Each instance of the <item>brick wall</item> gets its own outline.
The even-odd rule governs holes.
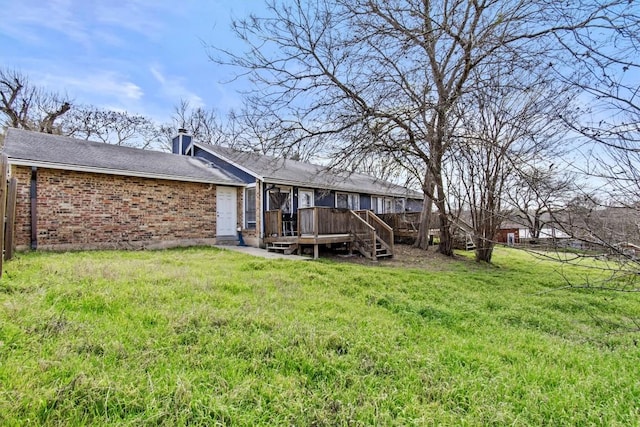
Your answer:
[[[38,249],[74,249],[132,247],[161,247],[188,244],[215,244],[216,226],[216,185],[80,172],[38,168],[37,175],[37,225]],[[29,195],[31,169],[27,167],[13,166],[12,173],[18,180],[18,190],[16,232],[16,245],[21,249],[29,247],[31,236],[30,202]],[[242,219],[242,210],[237,213]]]

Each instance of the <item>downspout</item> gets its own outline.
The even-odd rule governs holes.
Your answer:
[[[30,196],[31,220],[31,241],[30,246],[32,250],[37,250],[37,184],[37,167],[33,166],[31,169]]]

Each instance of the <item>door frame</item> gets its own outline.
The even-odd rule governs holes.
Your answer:
[[[237,195],[237,191],[236,187],[232,187],[218,186],[216,190],[216,236],[232,236],[236,234],[237,223],[238,221]],[[229,192],[232,196],[233,202],[232,206],[229,206],[229,213],[232,214],[233,220],[233,230],[221,230],[220,227],[221,222],[219,221],[220,217],[220,212],[221,200],[220,196],[221,190],[229,190]]]

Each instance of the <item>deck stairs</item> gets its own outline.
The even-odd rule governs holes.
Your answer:
[[[476,248],[476,246],[473,239],[473,235],[469,233],[466,233],[465,236],[465,249],[466,251],[475,250]]]
[[[357,250],[364,256],[368,258],[373,259],[372,255],[374,252],[372,248],[373,244],[371,239],[356,239],[354,243]],[[388,247],[381,239],[377,237],[375,244],[375,259],[387,258],[388,257],[393,257],[393,254]]]
[[[267,250],[275,252],[281,252],[286,255],[290,255],[294,253],[298,248],[298,243],[294,241],[285,241],[281,242],[273,242],[267,246]]]

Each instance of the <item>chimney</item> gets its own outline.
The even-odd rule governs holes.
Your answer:
[[[192,141],[192,137],[188,133],[186,129],[180,128],[177,135],[172,140],[172,153],[174,154],[185,155],[189,149]]]

